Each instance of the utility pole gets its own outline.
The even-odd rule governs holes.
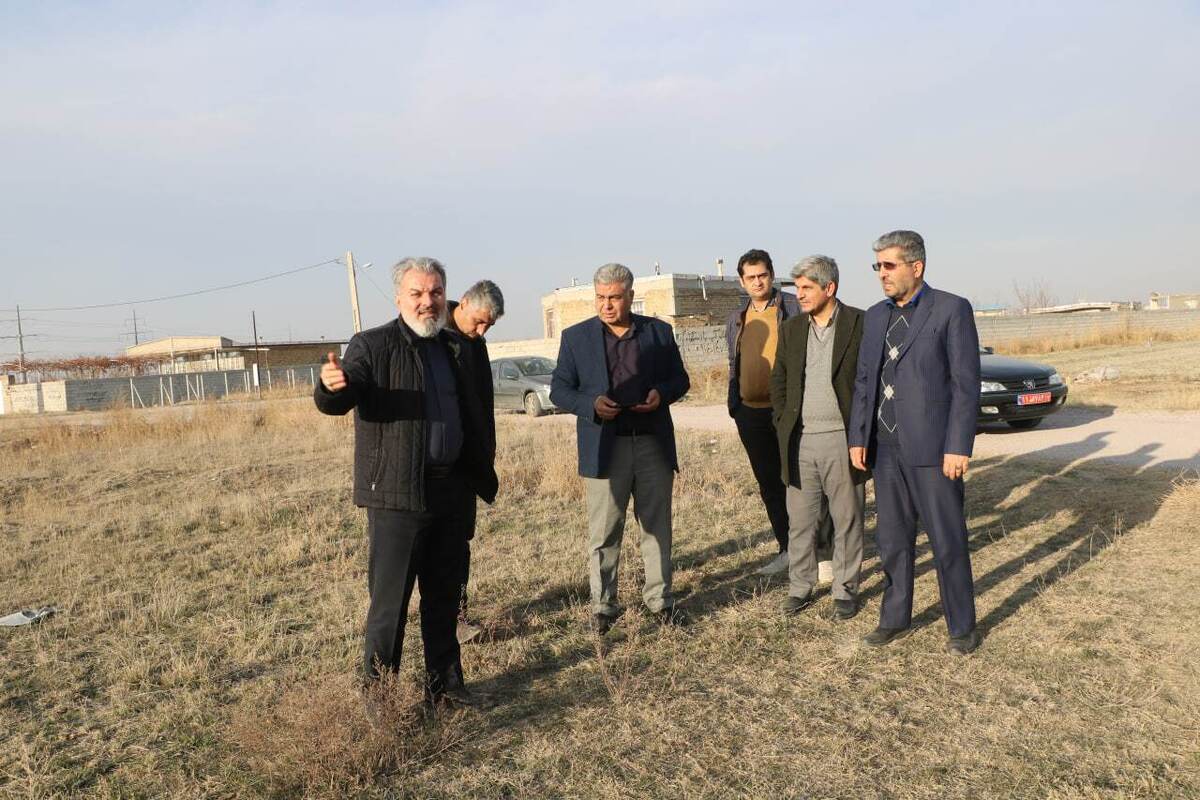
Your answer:
[[[260,365],[258,341],[255,312],[253,309],[251,313],[252,319],[252,333],[254,344],[255,360],[254,375],[256,396],[262,393],[259,385],[261,367]]]
[[[362,332],[357,283],[353,255],[351,251],[346,251],[346,263],[347,267],[354,332],[357,333]]]
[[[257,332],[255,311],[252,309],[252,334],[254,343],[255,363],[261,370],[260,361],[258,339]]]
[[[22,378],[22,383],[27,383],[25,364],[24,338],[23,334],[21,316],[19,305],[16,305],[16,311],[17,333],[19,352],[19,368]]]
[[[136,307],[132,307],[133,319],[133,330],[135,341],[135,346],[140,344],[138,328],[137,324]]]

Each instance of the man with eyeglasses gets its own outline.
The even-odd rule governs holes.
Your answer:
[[[957,656],[973,652],[982,641],[976,625],[973,584],[964,511],[964,480],[973,448],[980,389],[979,341],[969,301],[925,284],[925,244],[916,231],[896,230],[882,236],[874,242],[875,264],[885,298],[867,311],[859,358],[848,443],[851,463],[859,471],[870,467],[874,475],[877,513],[876,542],[886,579],[878,626],[863,640],[870,646],[882,646],[908,633],[911,625],[917,520],[924,525],[930,542],[949,635],[945,650]]]

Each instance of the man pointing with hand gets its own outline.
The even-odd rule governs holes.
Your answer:
[[[345,388],[347,384],[344,372],[341,367],[338,356],[334,351],[328,353],[326,362],[322,366],[320,375],[323,386],[330,392],[336,392]]]
[[[446,334],[445,269],[431,258],[405,258],[392,269],[399,317],[386,324],[354,335],[340,364],[334,352],[323,366],[313,399],[321,412],[338,416],[355,410],[354,503],[367,509],[369,542],[368,581],[370,604],[365,628],[364,679],[368,688],[385,673],[399,670],[408,605],[414,586],[419,584],[426,676],[426,701],[432,705],[472,705],[476,700],[464,685],[456,627],[460,579],[467,538],[474,527],[476,496],[490,503],[496,496],[497,482],[482,405],[460,338]]]

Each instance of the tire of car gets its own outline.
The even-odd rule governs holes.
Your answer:
[[[1044,417],[1038,417],[1034,418],[1010,420],[1006,420],[1007,424],[1013,428],[1021,430],[1031,429],[1039,425],[1044,419]]]
[[[524,409],[526,414],[531,417],[538,417],[546,413],[542,405],[538,396],[535,392],[527,392],[524,398]]]

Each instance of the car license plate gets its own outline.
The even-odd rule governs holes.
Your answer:
[[[1051,402],[1052,397],[1050,392],[1039,392],[1019,395],[1018,402],[1019,406],[1042,404]]]

